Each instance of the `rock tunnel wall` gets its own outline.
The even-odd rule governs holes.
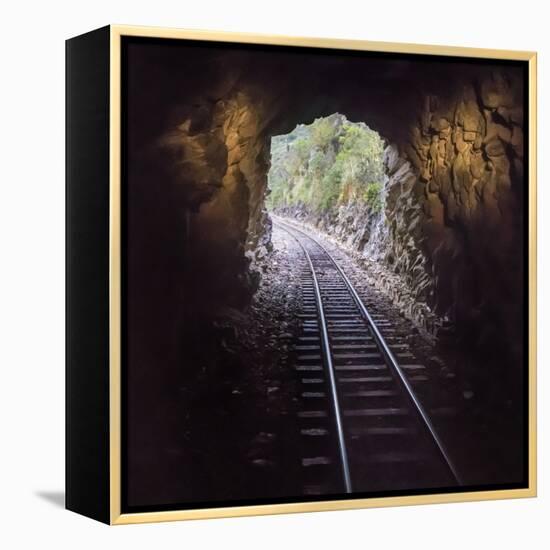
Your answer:
[[[388,196],[386,208],[394,266],[408,275],[409,285],[428,291],[429,302],[435,311],[451,320],[469,347],[488,350],[505,342],[515,361],[521,362],[523,340],[517,337],[522,325],[523,287],[524,188],[523,93],[521,80],[511,78],[504,71],[495,71],[463,82],[454,95],[427,94],[406,141],[401,144],[402,156],[388,155]]]
[[[136,278],[136,307],[144,291],[159,315],[162,303],[170,303],[173,321],[198,310],[218,311],[245,306],[255,285],[254,258],[269,250],[270,223],[264,207],[271,136],[289,132],[297,124],[336,112],[345,113],[350,120],[366,122],[387,140],[385,195],[386,228],[369,247],[392,270],[400,274],[415,295],[441,317],[448,317],[467,346],[489,349],[497,343],[510,343],[512,355],[519,357],[523,343],[516,335],[522,319],[524,170],[522,68],[470,63],[445,64],[423,59],[404,61],[382,56],[367,58],[305,53],[246,50],[231,53],[223,48],[172,46],[143,49],[139,44],[128,50],[129,84],[128,163],[128,212],[129,234],[161,245],[146,251],[129,241],[129,262],[148,277]],[[168,267],[171,275],[168,281],[159,267]]]

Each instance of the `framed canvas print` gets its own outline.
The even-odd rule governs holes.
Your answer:
[[[524,52],[110,26],[67,40],[67,507],[108,524],[535,496],[536,492],[535,365],[536,54]]]

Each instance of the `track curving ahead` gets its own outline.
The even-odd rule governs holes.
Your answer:
[[[296,347],[296,367],[301,383],[301,409],[298,413],[302,438],[302,465],[304,469],[304,490],[306,494],[389,492],[449,487],[461,485],[459,474],[425,410],[413,390],[403,370],[413,372],[422,365],[399,363],[399,356],[409,360],[408,345],[397,338],[384,337],[376,324],[388,323],[384,318],[373,319],[350,280],[328,251],[315,239],[292,224],[276,216],[272,216],[274,224],[291,235],[304,252],[306,267],[301,274],[302,298],[302,329]]]

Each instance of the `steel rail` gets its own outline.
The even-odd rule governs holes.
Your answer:
[[[339,401],[336,379],[326,320],[323,307],[319,284],[311,258],[306,248],[294,234],[280,222],[274,222],[295,239],[303,251],[309,266],[314,284],[315,296],[321,339],[321,346],[326,367],[330,382],[331,396],[334,414],[343,479],[346,493],[352,493],[352,487],[350,471]]]
[[[413,404],[417,412],[435,443],[442,457],[453,477],[458,485],[463,485],[461,478],[444,445],[424,408],[415,394],[403,371],[399,365],[394,355],[379,330],[353,285],[342,269],[322,244],[299,228],[288,222],[284,221],[277,221],[278,224],[284,228],[284,224],[290,227],[315,243],[326,255],[340,274],[364,318],[367,322],[379,347],[383,353],[388,363],[394,371],[405,390],[408,397]]]

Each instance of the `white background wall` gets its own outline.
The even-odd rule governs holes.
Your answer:
[[[549,147],[548,107],[545,98],[550,90],[548,22],[543,2],[524,0],[520,2],[465,0],[458,2],[393,0],[372,2],[275,0],[270,2],[235,0],[168,1],[164,0],[132,1],[54,2],[4,2],[1,7],[0,120],[0,357],[0,545],[6,548],[245,548],[330,548],[363,547],[443,549],[486,548],[548,548],[549,528],[548,436],[548,321],[545,308],[550,307],[548,287],[543,282],[549,278],[548,248],[549,228],[548,166],[544,153]],[[239,31],[533,50],[539,51],[539,212],[539,308],[539,400],[539,499],[532,500],[458,504],[258,518],[251,518],[110,528],[63,510],[58,504],[64,483],[64,39],[109,23],[119,23]]]

